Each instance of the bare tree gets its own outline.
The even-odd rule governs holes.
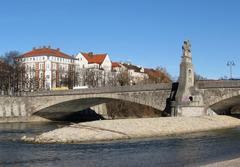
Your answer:
[[[23,87],[25,80],[25,69],[18,60],[17,57],[21,54],[17,51],[10,51],[1,56],[2,62],[1,60],[0,68],[1,72],[0,77],[1,81],[0,83],[1,91],[3,92],[7,92],[10,94],[21,91],[23,88]]]
[[[95,69],[87,69],[86,71],[86,75],[85,80],[86,84],[90,87],[97,87],[98,85],[98,76],[99,78],[98,73]]]
[[[117,74],[116,79],[117,77],[117,82],[118,82],[120,86],[130,85],[131,83],[131,78],[127,70],[123,70],[125,71],[121,71]]]
[[[110,72],[108,73],[107,73],[105,81],[107,86],[112,86],[110,87],[118,86],[119,85],[117,77],[118,74],[115,72]]]
[[[201,74],[194,73],[194,79],[195,81],[200,80],[206,80],[207,78],[200,75]]]

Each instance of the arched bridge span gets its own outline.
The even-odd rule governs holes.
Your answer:
[[[98,104],[105,103],[116,100],[121,100],[128,101],[152,107],[159,110],[163,111],[166,107],[166,103],[167,99],[171,96],[172,88],[172,84],[156,84],[152,85],[142,85],[104,88],[85,89],[79,90],[55,91],[35,92],[29,93],[25,95],[18,97],[9,97],[5,98],[1,97],[0,107],[2,107],[3,115],[14,115],[12,114],[20,115],[31,116],[37,113],[39,115],[53,115],[51,116],[65,115],[85,109]],[[26,112],[25,115],[21,113]],[[21,112],[17,114],[16,112]]]
[[[210,108],[218,114],[223,114],[230,113],[231,110],[236,107],[240,105],[240,81],[238,80],[210,80],[206,81],[198,81],[196,85],[198,88],[203,98],[204,105],[206,109]]]

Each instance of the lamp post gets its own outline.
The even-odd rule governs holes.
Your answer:
[[[227,64],[228,68],[229,66],[230,72],[230,80],[232,77],[232,67],[236,65],[235,64],[234,61],[228,61]]]

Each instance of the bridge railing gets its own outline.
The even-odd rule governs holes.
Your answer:
[[[195,85],[200,89],[216,88],[240,88],[240,80],[198,80],[200,81],[196,81]]]
[[[172,87],[172,83],[162,83],[160,84],[155,84],[139,85],[127,86],[109,87],[104,87],[92,88],[84,89],[66,90],[45,91],[27,92],[22,93],[18,96],[45,96],[65,95],[84,94],[92,94],[109,93],[113,93],[130,92],[145,91],[164,90],[170,90]]]

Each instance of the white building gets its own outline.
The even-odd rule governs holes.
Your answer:
[[[136,84],[142,82],[142,81],[147,79],[149,78],[148,74],[146,74],[143,67],[139,67],[135,65],[133,65],[129,63],[122,63],[121,66],[123,66],[119,69],[123,69],[124,71],[124,69],[128,71],[128,74],[131,80],[130,79],[131,84]]]
[[[122,72],[127,72],[131,79],[131,83],[135,84],[140,82],[148,77],[148,75],[144,73],[144,69],[130,64],[124,64],[116,62],[112,62],[107,54],[93,54],[92,52],[86,53],[80,52],[74,57],[66,54],[60,51],[60,49],[53,49],[49,47],[44,47],[40,48],[33,48],[33,50],[26,53],[17,58],[19,62],[20,62],[25,66],[29,89],[51,89],[59,87],[66,87],[71,88],[74,86],[103,86],[107,84],[112,79]]]
[[[108,55],[109,54],[93,54],[92,52],[86,53],[81,52],[74,58],[78,59],[74,62],[76,62],[76,65],[77,69],[83,69],[85,68],[90,69],[88,68],[100,69],[106,71],[111,71],[112,67],[112,64]]]
[[[40,89],[50,89],[52,88],[64,86],[64,81],[65,83],[68,76],[69,71],[73,71],[74,69],[75,58],[66,54],[62,52],[60,52],[60,49],[53,49],[49,47],[43,47],[41,48],[33,48],[33,50],[24,54],[17,58],[19,62],[20,62],[25,66],[27,78],[29,81],[30,87],[36,87]]]

